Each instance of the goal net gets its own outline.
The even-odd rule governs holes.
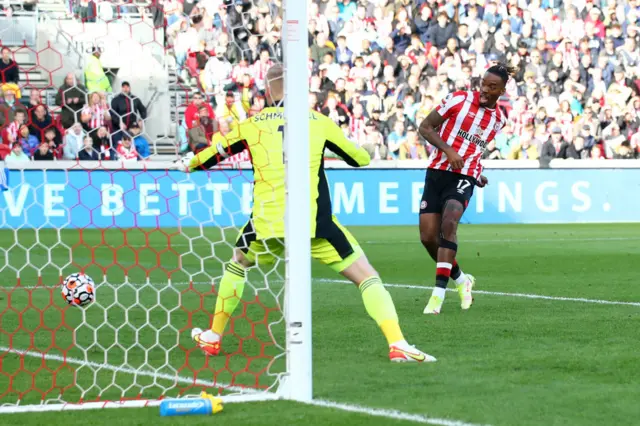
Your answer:
[[[220,356],[208,357],[192,342],[191,329],[210,327],[223,270],[232,257],[239,230],[251,216],[254,181],[268,164],[250,164],[247,152],[229,158],[208,171],[187,174],[171,169],[174,160],[184,153],[203,148],[217,130],[224,136],[242,119],[258,113],[264,107],[265,69],[286,57],[287,48],[305,49],[296,69],[306,68],[306,38],[299,44],[301,26],[292,28],[294,44],[281,40],[284,12],[298,23],[304,6],[293,12],[269,2],[247,0],[241,3],[223,1],[220,8],[184,10],[194,4],[173,2],[100,2],[95,10],[82,1],[70,10],[65,1],[57,11],[39,11],[40,19],[34,17],[35,38],[27,40],[23,28],[8,27],[15,36],[8,51],[20,74],[16,87],[3,85],[3,96],[15,96],[17,108],[1,111],[4,143],[11,151],[0,165],[0,335],[0,412],[156,405],[164,398],[197,396],[202,390],[230,401],[262,400],[293,396],[292,381],[296,383],[304,400],[310,397],[309,318],[287,306],[308,311],[308,264],[291,271],[294,257],[308,256],[308,238],[289,239],[293,217],[287,213],[287,254],[273,265],[249,268],[243,295],[223,334]],[[96,300],[84,308],[70,305],[60,296],[63,278],[77,271],[89,275],[96,283]],[[307,197],[304,179],[293,187],[288,175],[287,194]],[[298,295],[289,291],[288,279],[293,272],[300,278]],[[296,171],[291,161],[286,161],[287,173],[309,174],[307,162]],[[46,161],[17,161],[23,156],[54,159]],[[304,113],[308,99],[303,95],[297,107]],[[287,147],[288,158],[302,154]],[[287,90],[303,80],[286,82]],[[286,80],[292,69],[285,63]]]

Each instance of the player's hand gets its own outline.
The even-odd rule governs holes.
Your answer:
[[[478,187],[482,188],[489,184],[489,182],[488,178],[483,175],[481,175],[478,180],[477,185]]]
[[[450,165],[451,165],[452,169],[457,170],[463,169],[465,163],[463,159],[457,152],[452,149],[448,150],[450,151],[444,153],[448,156],[447,157]]]
[[[174,170],[178,170],[184,172],[189,172],[189,165],[191,161],[191,160],[195,155],[194,153],[190,152],[185,155],[177,160],[171,165],[170,169]]]

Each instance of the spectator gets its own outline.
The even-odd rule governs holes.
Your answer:
[[[604,139],[604,155],[608,158],[614,158],[615,154],[620,146],[627,140],[625,136],[620,132],[620,126],[616,123],[618,122],[614,122],[604,129],[602,135]]]
[[[18,137],[16,141],[21,143],[23,148],[23,152],[27,155],[31,157],[37,149],[41,142],[34,136],[30,134],[28,125],[22,124],[19,130]]]
[[[210,145],[211,137],[217,130],[217,123],[209,117],[208,110],[205,105],[201,105],[198,114],[198,125],[191,128],[188,132],[189,145],[192,152],[197,153]],[[214,128],[214,122],[216,125]]]
[[[96,3],[92,0],[80,0],[76,10],[77,15],[82,22],[92,23],[96,21],[97,11]]]
[[[87,60],[84,72],[87,91],[92,92],[98,91],[107,92],[112,92],[111,84],[103,68],[100,58],[102,52],[99,48],[93,47],[90,55]]]
[[[338,125],[338,126],[347,125],[349,124],[349,113],[345,106],[339,103],[338,96],[335,94],[331,94],[327,100],[326,106],[322,109],[322,113],[328,117]]]
[[[543,145],[541,150],[540,159],[544,161],[548,161],[552,159],[568,159],[568,154],[569,144],[565,141],[562,135],[562,129],[556,126],[552,129],[552,133],[550,138]]]
[[[407,129],[407,133],[405,142],[400,146],[399,160],[404,160],[411,159],[416,160],[426,160],[428,156],[425,144],[419,139],[416,127],[410,124]]]
[[[632,148],[629,141],[626,140],[620,144],[617,148],[614,155],[614,159],[636,159],[636,152]]]
[[[133,139],[134,145],[140,159],[146,159],[150,156],[150,152],[149,143],[145,137],[141,133],[141,129],[139,123],[133,123],[130,128],[130,133]]]
[[[48,144],[53,155],[57,157],[61,156],[59,150],[62,143],[61,137],[57,128],[53,127],[50,127],[44,130],[44,138],[42,142]]]
[[[16,142],[19,135],[19,131],[26,122],[26,112],[22,110],[17,110],[14,115],[14,119],[9,124],[5,126],[1,133],[2,139],[10,143]]]
[[[12,52],[8,47],[4,46],[1,50],[0,69],[0,83],[5,84],[10,84],[14,85],[14,90],[18,89],[19,81],[19,69],[18,65],[11,57]]]
[[[42,105],[45,107],[47,114],[50,114],[46,104],[42,100],[41,94],[38,89],[32,88],[29,94],[29,101],[25,105],[28,109],[29,116],[32,116],[33,111],[37,106]]]
[[[365,137],[364,144],[361,145],[369,154],[372,160],[386,160],[389,156],[388,149],[384,142],[383,136],[376,128],[375,123],[370,121],[367,124],[365,132]]]
[[[123,161],[138,161],[139,157],[132,140],[131,136],[127,134],[124,134],[121,140],[116,149],[117,154],[119,159]]]
[[[507,158],[511,160],[537,160],[539,156],[538,150],[531,137],[531,134],[526,134],[516,143],[511,147],[509,154]]]
[[[62,137],[58,130],[55,126],[51,117],[48,113],[44,105],[39,105],[33,110],[33,114],[31,118],[31,124],[29,125],[30,133],[36,137],[41,142],[45,142],[45,130],[51,129],[55,136],[56,146],[62,144]]]
[[[78,156],[79,152],[83,149],[84,139],[87,137],[85,132],[84,132],[80,123],[76,123],[67,130],[64,138],[63,155],[64,160],[75,160]]]
[[[84,85],[77,81],[76,76],[72,73],[68,73],[65,78],[64,82],[58,90],[55,100],[55,104],[61,108],[60,116],[61,118],[61,124],[64,129],[68,129],[76,123],[80,123],[80,113],[83,107],[88,101],[86,98],[87,94],[87,90]]]
[[[349,133],[352,139],[356,141],[363,141],[365,136],[366,120],[364,116],[364,109],[361,103],[356,103],[353,107],[353,114],[349,123]]]
[[[430,27],[430,32],[428,38],[433,45],[439,49],[445,48],[448,40],[455,37],[457,31],[456,24],[450,21],[449,17],[446,12],[443,11],[438,14],[437,20],[437,24]]]
[[[266,100],[264,96],[260,95],[256,95],[253,99],[253,102],[247,114],[249,118],[257,114],[264,109],[266,104]],[[316,110],[318,110],[315,108],[310,108]],[[312,95],[310,92],[310,96]]]
[[[89,117],[88,121],[84,123],[85,120],[82,120],[86,131],[90,132],[101,127],[110,127],[111,123],[111,116],[109,112],[109,107],[106,101],[106,98],[103,98],[99,92],[93,92],[88,96],[89,103],[83,108],[82,113],[85,117]]]
[[[109,160],[109,161],[117,159],[116,153],[113,148],[109,133],[105,126],[100,127],[90,134],[92,139],[93,145],[93,149],[100,154],[100,159],[103,160]]]
[[[82,161],[98,161],[101,159],[99,154],[94,148],[94,143],[92,138],[87,135],[84,139],[84,144],[82,150],[78,152],[78,159]]]
[[[393,159],[398,159],[400,152],[400,146],[406,141],[405,124],[403,121],[396,121],[393,132],[389,135],[388,140],[388,144],[389,156]]]
[[[482,156],[483,159],[488,160],[500,160],[505,158],[497,147],[496,144],[495,139],[489,142],[485,151]]]
[[[572,145],[569,149],[569,157],[576,159],[589,159],[589,151],[585,145],[585,138],[581,135],[579,135],[574,138]]]
[[[398,102],[395,106],[395,110],[392,116],[388,120],[388,126],[395,129],[395,125],[397,122],[401,122],[404,124],[404,128],[407,129],[412,125],[415,125],[405,114],[404,102]]]
[[[232,65],[224,55],[225,53],[225,48],[218,45],[215,49],[215,56],[210,57],[207,62],[201,77],[201,83],[206,93],[211,94],[216,94],[221,93],[226,86],[232,83],[232,73],[233,69]]]
[[[33,156],[33,160],[38,161],[49,160],[53,160],[54,156],[53,152],[49,143],[44,142],[39,145],[38,149],[34,152]]]
[[[129,82],[125,81],[121,83],[121,92],[111,100],[111,113],[109,115],[111,119],[113,128],[117,135],[122,135],[122,131],[127,131],[135,123],[143,122],[147,117],[147,109],[139,98],[132,94]]]
[[[207,109],[210,118],[214,120],[215,116],[213,109],[210,104],[204,102],[204,95],[201,93],[194,93],[192,102],[186,107],[185,113],[185,120],[187,129],[190,129],[198,125],[198,118],[199,110],[201,105],[205,105]]]
[[[232,130],[240,121],[243,121],[246,117],[246,113],[240,101],[236,97],[235,93],[229,90],[226,94],[224,103],[222,104],[217,112],[217,116],[222,120],[226,120]],[[202,111],[201,109],[198,111]]]
[[[8,162],[14,161],[16,162],[25,161],[30,161],[30,157],[23,152],[22,144],[19,142],[13,142],[11,152],[3,159]]]
[[[0,101],[0,127],[5,125],[7,123],[14,121],[16,111],[23,110],[26,115],[27,108],[18,101],[15,96],[16,92],[10,85],[3,85],[2,87],[3,97]]]

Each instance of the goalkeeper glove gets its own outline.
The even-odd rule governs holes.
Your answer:
[[[189,165],[191,161],[195,155],[193,152],[190,152],[180,158],[174,162],[171,168],[177,170],[184,172],[189,172]]]

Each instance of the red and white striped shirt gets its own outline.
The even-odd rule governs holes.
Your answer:
[[[134,145],[132,144],[129,148],[123,147],[125,146],[121,143],[117,146],[116,151],[118,155],[121,160],[137,160],[138,158],[138,154]]]
[[[530,110],[526,110],[522,111],[510,110],[508,121],[513,125],[513,133],[517,135],[521,135],[524,129],[528,124],[532,124],[535,118],[535,113]]]
[[[232,75],[232,80],[235,82],[242,82],[242,78],[245,74],[249,74],[253,79],[253,74],[254,68],[251,66],[242,66],[238,64],[233,68]]]
[[[365,136],[364,132],[366,127],[365,123],[365,119],[363,117],[357,118],[354,116],[352,116],[350,122],[349,128],[351,136],[353,140],[358,141]]]
[[[269,59],[268,61],[264,63],[260,60],[253,65],[253,76],[259,89],[264,89],[266,76],[269,69],[274,64],[272,60]]]
[[[104,107],[99,104],[95,104],[91,107],[85,107],[85,112],[92,114],[91,119],[88,126],[92,129],[96,129],[100,127],[105,126],[105,112],[109,111],[109,107]]]
[[[475,91],[459,91],[450,94],[445,97],[435,110],[443,117],[444,121],[440,128],[440,135],[444,142],[451,147],[462,157],[465,162],[463,169],[457,170],[452,169],[445,154],[439,150],[434,150],[429,158],[430,162],[428,168],[451,171],[472,177],[477,180],[481,175],[483,168],[480,161],[482,154],[488,144],[506,124],[506,119],[499,108],[492,109],[481,107],[479,103],[480,93]]]

